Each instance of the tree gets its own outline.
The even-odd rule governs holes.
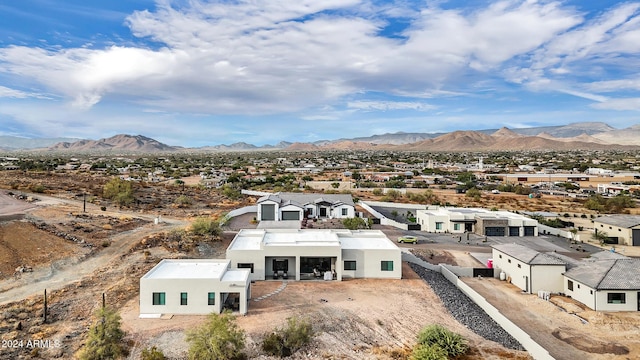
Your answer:
[[[163,352],[160,350],[155,346],[152,347],[143,349],[141,353],[141,360],[165,360],[166,358]]]
[[[474,187],[466,191],[466,197],[470,197],[477,201],[480,200],[481,196],[481,191]]]
[[[598,241],[600,245],[604,245],[609,239],[609,237],[607,233],[603,231],[597,231],[597,229],[596,228],[596,232],[592,234],[592,239]]]
[[[111,179],[108,183],[104,185],[103,190],[103,197],[111,200],[115,202],[120,206],[124,206],[130,204],[134,200],[132,187],[131,182],[123,180],[117,177]]]
[[[332,181],[331,186],[335,189],[339,188],[340,184],[339,182],[333,182]]]
[[[230,360],[243,358],[243,351],[245,344],[245,334],[243,330],[236,325],[235,319],[230,312],[226,311],[221,314],[213,313],[209,315],[206,323],[198,327],[187,332],[186,337],[186,341],[190,344],[189,351],[189,359],[196,360]]]
[[[342,220],[342,223],[345,227],[346,228],[350,230],[354,230],[367,228],[367,222],[362,218],[356,217],[354,218],[346,218]]]
[[[122,341],[124,333],[121,329],[121,316],[114,310],[107,307],[102,307],[96,314],[97,320],[89,330],[89,335],[84,347],[79,354],[80,360],[102,360],[119,358],[125,354],[124,344]]]

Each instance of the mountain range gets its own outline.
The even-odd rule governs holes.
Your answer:
[[[6,136],[0,137],[0,149],[5,151],[22,150],[55,152],[59,151],[78,152],[137,152],[141,153],[195,151],[203,152],[212,151],[263,151],[272,150],[295,151],[352,150],[377,150],[436,151],[468,151],[567,150],[583,149],[596,150],[617,149],[640,150],[640,124],[619,130],[601,122],[584,122],[560,126],[553,126],[513,129],[506,128],[475,131],[456,131],[448,133],[405,133],[401,132],[348,139],[324,140],[311,143],[291,142],[283,141],[275,145],[258,146],[242,142],[228,145],[215,145],[197,148],[188,148],[167,145],[145,136],[123,134],[97,140],[63,139],[28,139]]]

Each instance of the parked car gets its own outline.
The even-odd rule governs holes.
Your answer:
[[[418,237],[407,235],[399,237],[398,237],[397,241],[400,243],[410,243],[417,244],[418,241],[417,238]]]

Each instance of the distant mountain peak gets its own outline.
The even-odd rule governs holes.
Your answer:
[[[511,130],[506,127],[501,127],[498,131],[494,132],[491,136],[495,137],[506,138],[516,138],[523,137],[523,135],[517,133]]]

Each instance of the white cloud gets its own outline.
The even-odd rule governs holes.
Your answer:
[[[349,103],[346,105],[350,108],[362,110],[385,111],[394,110],[407,110],[426,111],[435,109],[437,107],[432,105],[424,103],[416,102],[385,101],[354,101]]]
[[[616,99],[611,99],[598,103],[591,105],[592,108],[604,110],[605,109],[609,110],[613,110],[626,111],[624,110],[640,111],[640,98],[618,98]]]

